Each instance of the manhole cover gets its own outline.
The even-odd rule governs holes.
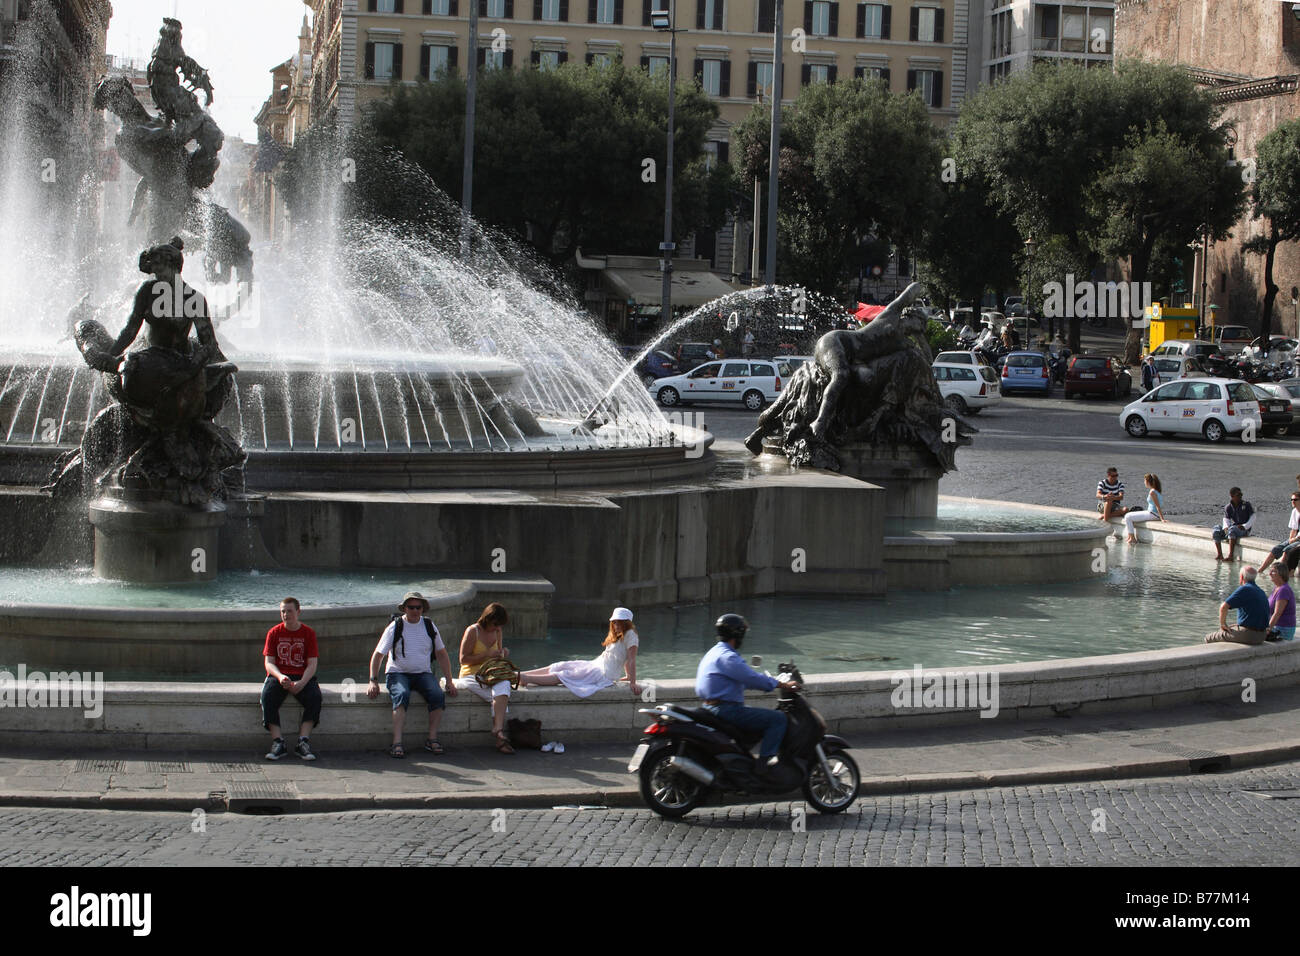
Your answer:
[[[75,761],[74,772],[119,773],[123,772],[125,768],[125,762],[121,760],[93,759],[83,759]]]
[[[184,762],[172,762],[150,761],[145,764],[146,771],[153,773],[188,773],[192,772],[191,764]]]
[[[216,762],[207,764],[211,772],[224,773],[260,773],[262,770],[262,766],[258,764],[243,762]]]

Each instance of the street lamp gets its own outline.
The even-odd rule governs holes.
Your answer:
[[[1032,284],[1032,260],[1037,249],[1037,244],[1032,234],[1023,242],[1026,255],[1026,279],[1023,294],[1026,318],[1030,313],[1030,288]],[[1051,317],[1049,328],[1052,335],[1056,335],[1055,322],[1055,317]]]
[[[767,255],[765,274],[765,284],[774,287],[777,244],[777,222],[778,178],[782,85],[783,21],[783,0],[774,0],[774,30],[772,96],[772,109],[769,156],[769,188],[767,218],[768,230],[766,247]]]
[[[669,0],[668,10],[656,9],[651,12],[651,25],[657,31],[670,33],[668,116],[666,171],[666,193],[664,227],[664,239],[660,246],[662,257],[663,280],[661,297],[662,303],[662,318],[671,324],[671,287],[673,251],[672,216],[675,136],[674,122],[676,64],[675,59],[675,36],[678,31],[675,27],[675,0]]]

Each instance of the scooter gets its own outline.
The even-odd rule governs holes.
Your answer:
[[[714,791],[773,797],[801,789],[809,804],[822,813],[840,813],[855,802],[860,782],[859,768],[847,752],[849,745],[843,738],[827,734],[825,719],[807,703],[800,689],[781,689],[777,708],[787,716],[787,728],[776,766],[765,767],[750,752],[762,733],[741,730],[707,710],[671,703],[638,711],[654,716],[629,764],[629,773],[639,773],[641,795],[650,809],[666,818],[680,818],[701,804]],[[781,663],[779,681],[803,683],[795,663]]]

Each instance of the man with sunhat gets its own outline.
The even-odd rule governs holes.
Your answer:
[[[445,698],[432,669],[432,657],[436,654],[446,685],[446,694],[456,696],[458,692],[452,681],[450,661],[444,644],[435,625],[426,617],[429,607],[428,601],[418,591],[410,591],[404,596],[397,615],[384,631],[370,660],[367,696],[373,700],[379,693],[378,668],[387,654],[386,681],[392,704],[393,726],[390,756],[400,758],[405,756],[402,740],[406,710],[413,688],[426,700],[429,713],[428,736],[424,744],[425,749],[435,754],[444,753],[436,735],[445,707]]]

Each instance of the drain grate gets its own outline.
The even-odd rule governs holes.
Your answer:
[[[1140,743],[1129,745],[1137,748],[1153,750],[1159,752],[1182,757],[1192,760],[1204,760],[1213,759],[1226,760],[1228,755],[1218,752],[1180,747],[1176,744],[1162,743]]]
[[[257,781],[230,781],[227,787],[227,806],[232,812],[257,813],[276,813],[291,812],[297,809],[300,804],[300,795],[291,785],[279,784]]]
[[[147,772],[156,773],[188,773],[192,772],[192,768],[190,764],[185,762],[147,761],[145,767]]]
[[[262,766],[258,764],[243,762],[215,762],[207,765],[211,772],[222,773],[260,773],[262,770]]]
[[[73,772],[112,773],[119,773],[124,772],[125,764],[124,760],[94,759],[81,759],[76,761]]]

